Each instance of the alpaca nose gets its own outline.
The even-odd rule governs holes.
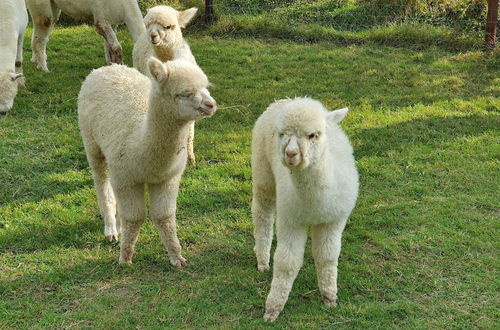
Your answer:
[[[297,154],[297,152],[293,151],[286,151],[286,153],[287,157],[292,158],[296,156]]]
[[[206,108],[211,109],[215,108],[215,102],[209,101],[205,101],[203,104]]]
[[[151,32],[150,36],[151,38],[152,43],[155,44],[159,42],[159,36],[157,32]]]

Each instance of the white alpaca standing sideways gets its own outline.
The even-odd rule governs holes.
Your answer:
[[[98,33],[105,39],[104,46],[106,59],[107,63],[123,63],[123,56],[121,46],[116,36],[116,27],[125,22],[134,42],[146,31],[142,19],[142,15],[138,6],[137,0],[26,0],[26,4],[31,15],[34,27],[32,38],[32,56],[31,61],[36,63],[38,69],[48,72],[46,51],[46,47],[52,27],[59,18],[61,11],[71,17],[78,21],[82,21],[93,22]]]
[[[142,73],[149,76],[149,71],[147,67],[147,62],[149,58],[153,56],[164,62],[179,58],[183,58],[195,64],[196,64],[195,58],[192,54],[189,46],[183,37],[181,29],[186,27],[189,22],[193,19],[198,9],[192,8],[182,11],[178,11],[171,7],[167,6],[157,6],[149,9],[144,19],[146,30],[134,44],[133,53],[133,66]],[[195,164],[195,159],[193,142],[194,138],[194,122],[193,122],[187,142],[188,154],[188,163]]]
[[[152,57],[148,63],[152,79],[147,78],[136,70],[122,65],[114,65],[100,68],[91,72],[84,82],[78,97],[78,108],[79,124],[88,160],[93,174],[100,210],[105,222],[105,234],[108,239],[117,240],[121,225],[120,263],[131,264],[138,233],[146,215],[144,196],[146,184],[149,190],[151,205],[151,219],[159,231],[161,239],[168,252],[171,264],[178,267],[185,265],[176,231],[176,202],[180,180],[186,165],[186,139],[192,121],[213,115],[216,109],[215,101],[208,92],[208,79],[199,67],[183,60],[170,61],[164,64]]]
[[[312,246],[317,272],[319,288],[324,302],[330,306],[336,306],[337,292],[337,265],[341,247],[341,236],[347,220],[356,202],[359,183],[352,148],[347,137],[338,124],[347,114],[347,108],[330,112],[318,101],[308,98],[298,98],[290,100],[281,100],[270,105],[257,121],[253,130],[252,151],[253,198],[252,205],[252,213],[254,226],[255,250],[259,271],[269,270],[270,252],[273,234],[274,213],[276,212],[276,224],[277,246],[274,256],[273,277],[271,289],[266,302],[265,320],[274,321],[282,310],[286,302],[296,276],[302,265],[308,227],[312,225]]]
[[[23,76],[22,72],[23,50],[24,33],[28,22],[28,16],[24,0],[1,0],[0,3],[0,114],[6,114],[13,106],[14,99],[17,94],[19,83],[23,83],[22,79],[18,79]]]

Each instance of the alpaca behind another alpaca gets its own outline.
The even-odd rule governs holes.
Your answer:
[[[145,75],[149,76],[149,71],[147,67],[147,61],[152,56],[157,58],[163,62],[181,58],[196,64],[195,58],[192,54],[189,46],[183,37],[181,29],[186,27],[196,14],[198,8],[192,8],[182,11],[178,11],[171,7],[162,5],[149,9],[144,19],[146,30],[134,44],[133,53],[133,66]],[[195,164],[194,145],[194,122],[190,128],[190,130],[187,141],[188,159],[189,164]]]
[[[337,265],[341,244],[341,236],[347,220],[355,204],[358,192],[358,176],[351,146],[346,135],[337,124],[347,113],[347,109],[328,112],[320,102],[307,98],[298,98],[291,100],[283,100],[273,103],[258,119],[253,130],[252,151],[252,166],[253,188],[252,213],[254,226],[255,250],[259,271],[268,270],[273,232],[274,214],[276,210],[276,225],[277,245],[274,257],[273,278],[266,304],[265,320],[274,321],[284,307],[295,278],[302,264],[308,226],[312,225],[312,244],[318,279],[319,289],[325,303],[329,306],[335,306],[337,297]]]

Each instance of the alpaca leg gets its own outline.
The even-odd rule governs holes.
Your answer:
[[[256,253],[257,265],[259,271],[265,271],[269,269],[270,252],[273,236],[273,226],[276,207],[276,201],[275,182],[271,167],[267,161],[261,159],[260,149],[253,150],[252,161],[252,175],[253,183],[252,214],[254,229],[254,235],[255,243],[254,252]]]
[[[191,165],[194,164],[195,164],[194,145],[194,127],[195,123],[193,121],[191,125],[190,125],[187,143],[187,163]]]
[[[105,224],[104,229],[104,234],[109,241],[118,240],[118,236],[120,231],[119,221],[117,224],[116,213],[116,202],[113,190],[110,181],[108,167],[105,159],[100,150],[95,145],[94,147],[86,146],[90,168],[91,166],[96,191],[99,208]]]
[[[23,51],[24,33],[18,36],[17,47],[16,57],[15,64],[15,72],[18,73],[23,73],[22,63],[23,61]],[[22,78],[17,79],[18,83],[18,85],[23,86],[25,85],[25,77],[20,77]]]
[[[95,25],[97,32],[105,39],[104,46],[105,50],[106,60],[108,64],[115,63],[119,64],[123,64],[123,55],[122,48],[116,36],[116,34],[112,26],[106,22],[98,21]]]
[[[46,47],[53,25],[57,20],[60,14],[60,10],[48,1],[47,0],[47,5],[43,7],[39,6],[32,8],[29,7],[30,2],[28,2],[28,8],[31,14],[34,28],[32,36],[32,56],[31,61],[36,64],[38,69],[48,72],[47,62]]]
[[[120,255],[119,264],[132,264],[132,258],[135,248],[135,246],[141,226],[144,222],[146,213],[144,199],[144,185],[142,184],[130,187],[122,187],[114,190],[117,198],[118,206],[118,215],[120,219],[122,235],[120,249]]]
[[[254,231],[253,231],[255,242],[254,252],[255,252],[257,260],[257,266],[259,271],[265,271],[269,269],[270,252],[273,238],[273,229],[275,206],[275,202],[274,193],[270,196],[263,191],[254,186],[254,196],[252,200],[252,215],[254,227]]]
[[[325,304],[331,307],[335,307],[337,302],[337,268],[338,260],[341,248],[341,237],[344,225],[334,224],[321,224],[313,226],[312,233],[312,248],[317,274],[319,289]]]
[[[153,184],[149,185],[150,196],[151,200],[151,217],[160,234],[160,238],[169,255],[170,263],[174,266],[181,267],[186,265],[186,259],[181,256],[181,246],[178,239],[176,229],[176,203],[180,179],[180,175],[168,181],[161,184]]]
[[[50,17],[44,17],[42,18],[38,18],[34,23],[34,29],[32,37],[32,56],[31,61],[36,64],[36,67],[41,70],[47,72],[49,71],[47,65],[46,45],[52,28],[52,21]]]
[[[264,320],[274,322],[282,310],[287,300],[294,281],[302,265],[305,245],[307,237],[307,226],[295,226],[289,223],[283,224],[278,218],[277,225],[277,248],[274,256],[273,279],[271,285],[271,289],[266,302],[266,308]]]

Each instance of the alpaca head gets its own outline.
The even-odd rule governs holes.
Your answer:
[[[324,153],[326,141],[326,132],[330,123],[335,124],[341,121],[347,113],[347,108],[342,109],[330,112],[318,101],[308,98],[296,98],[296,99],[279,102],[277,105],[281,107],[279,114],[279,119],[277,124],[278,146],[278,151],[283,164],[290,169],[303,169],[316,162]]]
[[[167,6],[157,6],[148,10],[144,20],[148,35],[153,46],[159,46],[169,48],[171,48],[181,43],[183,39],[181,29],[187,26],[187,25],[194,17],[198,9],[194,7],[183,11],[178,11],[171,7]]]
[[[14,99],[17,93],[18,89],[18,79],[24,75],[22,73],[6,72],[0,72],[0,114],[3,115],[7,114],[13,106]]]
[[[148,62],[149,68],[153,82],[164,96],[168,98],[177,111],[176,116],[180,119],[188,121],[195,120],[211,116],[216,112],[216,102],[210,95],[208,90],[209,84],[207,77],[198,66],[182,59],[179,59],[163,63],[152,56]]]

